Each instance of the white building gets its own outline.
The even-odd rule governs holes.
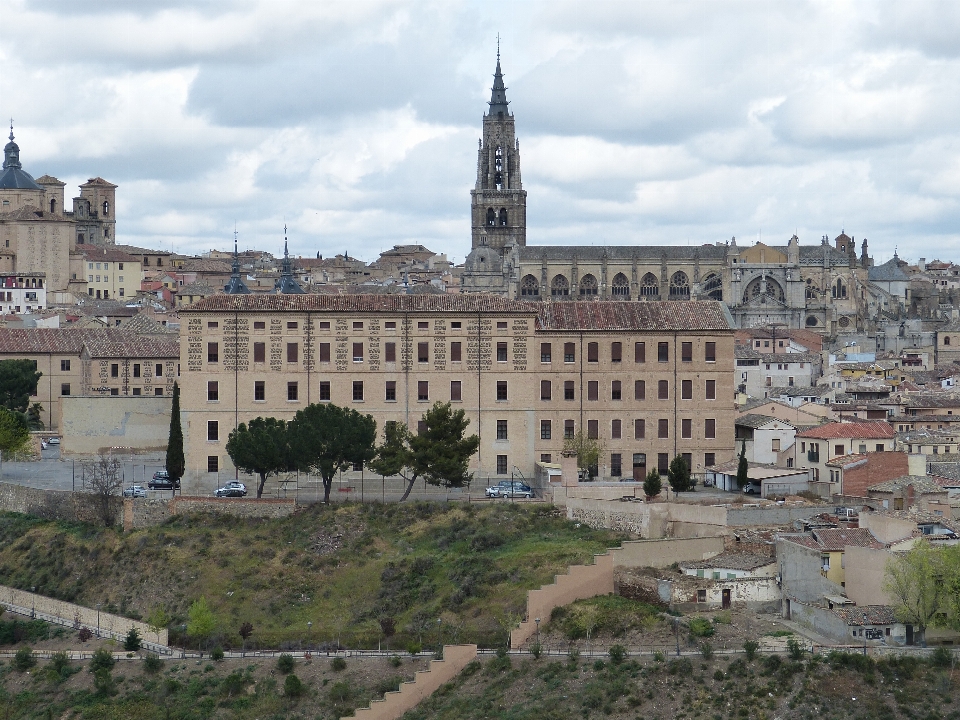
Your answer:
[[[42,272],[26,272],[22,273],[0,273],[0,314],[28,314],[43,310],[47,307],[46,286],[46,275]]]

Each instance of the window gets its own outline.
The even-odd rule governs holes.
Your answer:
[[[540,384],[540,393],[542,401],[547,401],[551,400],[552,396],[552,385],[551,381],[547,380],[542,380]]]
[[[635,345],[635,363],[642,364],[640,363],[645,363],[645,342],[636,342]]]
[[[507,420],[496,420],[496,440],[508,440],[507,424]]]
[[[705,342],[705,362],[716,362],[716,342]]]
[[[575,388],[574,381],[564,381],[564,400],[575,400]]]
[[[287,363],[298,363],[298,343],[287,343]]]
[[[118,396],[119,394],[119,388],[111,388],[110,392],[111,396]]]
[[[576,356],[575,343],[564,343],[564,363],[574,363],[576,360]]]
[[[835,445],[834,452],[834,456],[840,456],[844,455],[844,445]],[[861,446],[863,447],[863,452],[865,452],[865,446]]]
[[[878,443],[875,447],[875,451],[878,452],[884,452],[884,446],[882,443]]]
[[[385,401],[392,402],[396,401],[396,381],[385,381]]]
[[[65,384],[61,384],[60,392],[61,396],[69,396],[71,393],[71,387],[69,383]]]
[[[463,324],[459,321],[455,321],[451,322],[451,328],[454,329],[461,329],[462,325]]]
[[[771,452],[779,452],[781,449],[781,438],[772,438],[771,441]]]
[[[621,439],[622,433],[622,424],[620,419],[615,419],[611,421],[611,439]]]
[[[658,453],[658,470],[659,474],[664,475],[668,475],[669,463],[669,453]]]
[[[255,363],[261,363],[265,362],[265,343],[261,342],[255,342],[253,348],[254,351],[253,354],[254,355],[253,359]]]
[[[669,385],[668,381],[664,380],[660,380],[658,383],[658,399],[663,400],[669,399]]]
[[[154,390],[155,396],[162,396],[163,394],[163,388],[157,386]]]
[[[363,330],[363,322],[361,321],[354,321],[352,326],[354,330]]]
[[[214,473],[219,471],[219,460],[218,456],[208,456],[207,461],[207,472]]]
[[[588,381],[588,401],[597,401],[599,398],[598,381]]]
[[[552,455],[548,453],[542,453],[540,456],[540,462],[543,463],[551,463],[552,461]]]
[[[598,420],[587,420],[587,433],[589,439],[599,439],[599,424]]]
[[[218,381],[208,381],[207,386],[207,400],[212,402],[219,401]]]
[[[133,363],[133,378],[141,378],[141,364],[137,363]]]
[[[321,381],[319,384],[319,394],[318,399],[321,401],[331,401],[331,383],[328,381]],[[361,386],[361,400],[362,398],[362,384]]]
[[[385,362],[396,362],[396,343],[392,342],[386,342],[385,345]]]
[[[429,322],[427,321],[418,321],[418,329],[423,330],[428,330],[429,328]]]
[[[216,321],[208,321],[207,326],[209,329],[218,328],[220,324]]]
[[[265,330],[265,321],[256,321],[253,323],[254,329],[255,330]],[[323,324],[324,323],[321,323],[321,328]],[[329,328],[329,323],[328,326]]]
[[[219,441],[219,432],[218,421],[214,420],[207,422],[207,441]]]
[[[287,401],[294,401],[298,400],[298,382],[287,382]]]
[[[353,381],[353,391],[352,396],[354,401],[363,401],[363,381]]]
[[[658,438],[663,439],[669,438],[669,419],[658,419]]]
[[[451,342],[450,349],[450,358],[451,362],[462,362],[462,343],[459,341],[455,341]]]
[[[570,439],[574,438],[575,434],[575,420],[564,420],[564,439]]]
[[[542,440],[548,440],[552,439],[552,425],[550,420],[541,420],[540,427],[540,436]]]
[[[621,454],[617,453],[613,453],[611,456],[611,465],[610,463],[611,476],[616,477],[620,477],[622,474],[622,465]]]
[[[142,392],[141,388],[137,387],[132,389],[132,395],[137,396],[141,396]]]
[[[418,345],[417,355],[418,357],[418,363],[429,363],[429,342],[419,342]]]
[[[645,380],[635,380],[635,400],[645,400]]]
[[[681,380],[681,399],[686,400],[692,400],[692,380]]]
[[[707,439],[716,439],[716,420],[712,418],[704,419],[704,437]]]
[[[417,385],[418,393],[418,401],[429,401],[429,386],[428,381],[418,381]]]
[[[331,326],[329,321],[320,321],[318,324],[320,330],[329,330]],[[262,328],[264,323],[255,323],[255,329],[258,324]],[[390,323],[385,323],[389,328]]]
[[[254,401],[265,401],[265,381],[254,381]]]
[[[386,321],[385,324],[385,329],[390,330],[395,330],[396,328],[396,322],[394,321]]]
[[[635,439],[645,439],[645,419],[637,419],[634,421],[635,431]]]
[[[115,378],[119,377],[119,364],[115,363],[111,364],[111,377]]]
[[[507,388],[507,381],[497,381],[496,390],[496,397],[497,401],[505,401],[508,399]]]
[[[681,419],[681,438],[686,439],[690,439],[692,436],[692,419]]]
[[[622,388],[621,381],[617,380],[612,381],[611,388],[611,399],[617,401],[621,400],[622,396]]]
[[[219,348],[218,343],[213,342],[208,344],[208,362],[215,363],[219,361]]]
[[[681,342],[681,362],[692,362],[692,342]]]
[[[451,381],[450,388],[450,397],[451,401],[461,402],[462,398],[462,394],[461,381]]]
[[[352,347],[353,351],[352,357],[354,362],[363,362],[363,345],[362,341],[357,343],[353,343]]]
[[[613,342],[611,345],[611,363],[618,363],[622,362],[622,342]]]
[[[507,362],[507,342],[498,342],[496,350],[497,352],[497,362]]]
[[[331,351],[329,342],[320,342],[318,349],[318,361],[322,363],[329,363],[331,360]]]
[[[599,359],[599,351],[597,342],[589,342],[588,345],[588,363],[598,363]]]
[[[669,362],[669,342],[658,342],[658,362],[664,363]]]
[[[496,455],[496,473],[500,475],[506,475],[508,471],[508,459],[506,455]]]
[[[705,398],[708,400],[716,400],[716,380],[706,380],[705,385]]]
[[[552,356],[552,350],[551,343],[541,343],[540,348],[540,358],[542,363],[550,363]]]
[[[715,453],[710,452],[704,454],[704,467],[711,467],[716,464],[715,457]]]
[[[68,360],[60,360],[60,370],[64,372],[70,371],[70,362],[72,361]]]

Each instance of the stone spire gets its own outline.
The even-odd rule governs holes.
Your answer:
[[[232,267],[232,274],[230,280],[224,288],[225,294],[250,294],[251,292],[244,282],[241,276],[240,263],[238,255],[237,236],[237,232],[235,228],[235,246]]]
[[[4,161],[2,167],[4,169],[12,168],[19,169],[22,167],[19,157],[19,146],[14,142],[13,124],[13,120],[11,117],[10,125],[9,142],[4,148]]]
[[[508,104],[505,93],[506,88],[503,81],[503,76],[500,64],[499,39],[498,44],[497,63],[492,90],[489,113],[490,116],[501,115],[505,116],[509,115]]]
[[[285,238],[284,251],[284,258],[281,266],[282,270],[280,276],[276,282],[274,288],[269,294],[305,294],[293,276],[291,263],[288,252],[287,233],[287,228],[285,224],[284,229]]]

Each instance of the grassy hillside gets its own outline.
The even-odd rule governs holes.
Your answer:
[[[255,627],[251,641],[262,646],[333,643],[354,647],[375,647],[381,641],[402,649],[414,640],[433,647],[442,633],[443,641],[477,642],[488,647],[504,643],[508,627],[522,614],[527,590],[542,585],[571,564],[590,562],[592,555],[620,543],[621,536],[570,523],[552,506],[493,503],[478,505],[417,504],[313,506],[289,518],[267,521],[211,516],[175,517],[163,525],[126,534],[93,526],[48,522],[13,514],[0,515],[0,577],[3,583],[92,607],[101,602],[105,610],[143,619],[160,603],[172,613],[171,636],[176,640],[192,600],[204,595],[217,616],[218,630],[211,644],[239,647],[239,625],[248,621]]]

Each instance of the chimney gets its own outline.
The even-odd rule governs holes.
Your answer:
[[[919,260],[918,264],[918,268],[920,272],[924,272],[925,270],[925,258],[921,257]]]
[[[576,452],[564,450],[561,454],[561,482],[562,486],[567,487],[578,485],[579,481]]]
[[[917,453],[908,454],[908,474],[912,476],[927,476],[927,468],[926,455]]]

